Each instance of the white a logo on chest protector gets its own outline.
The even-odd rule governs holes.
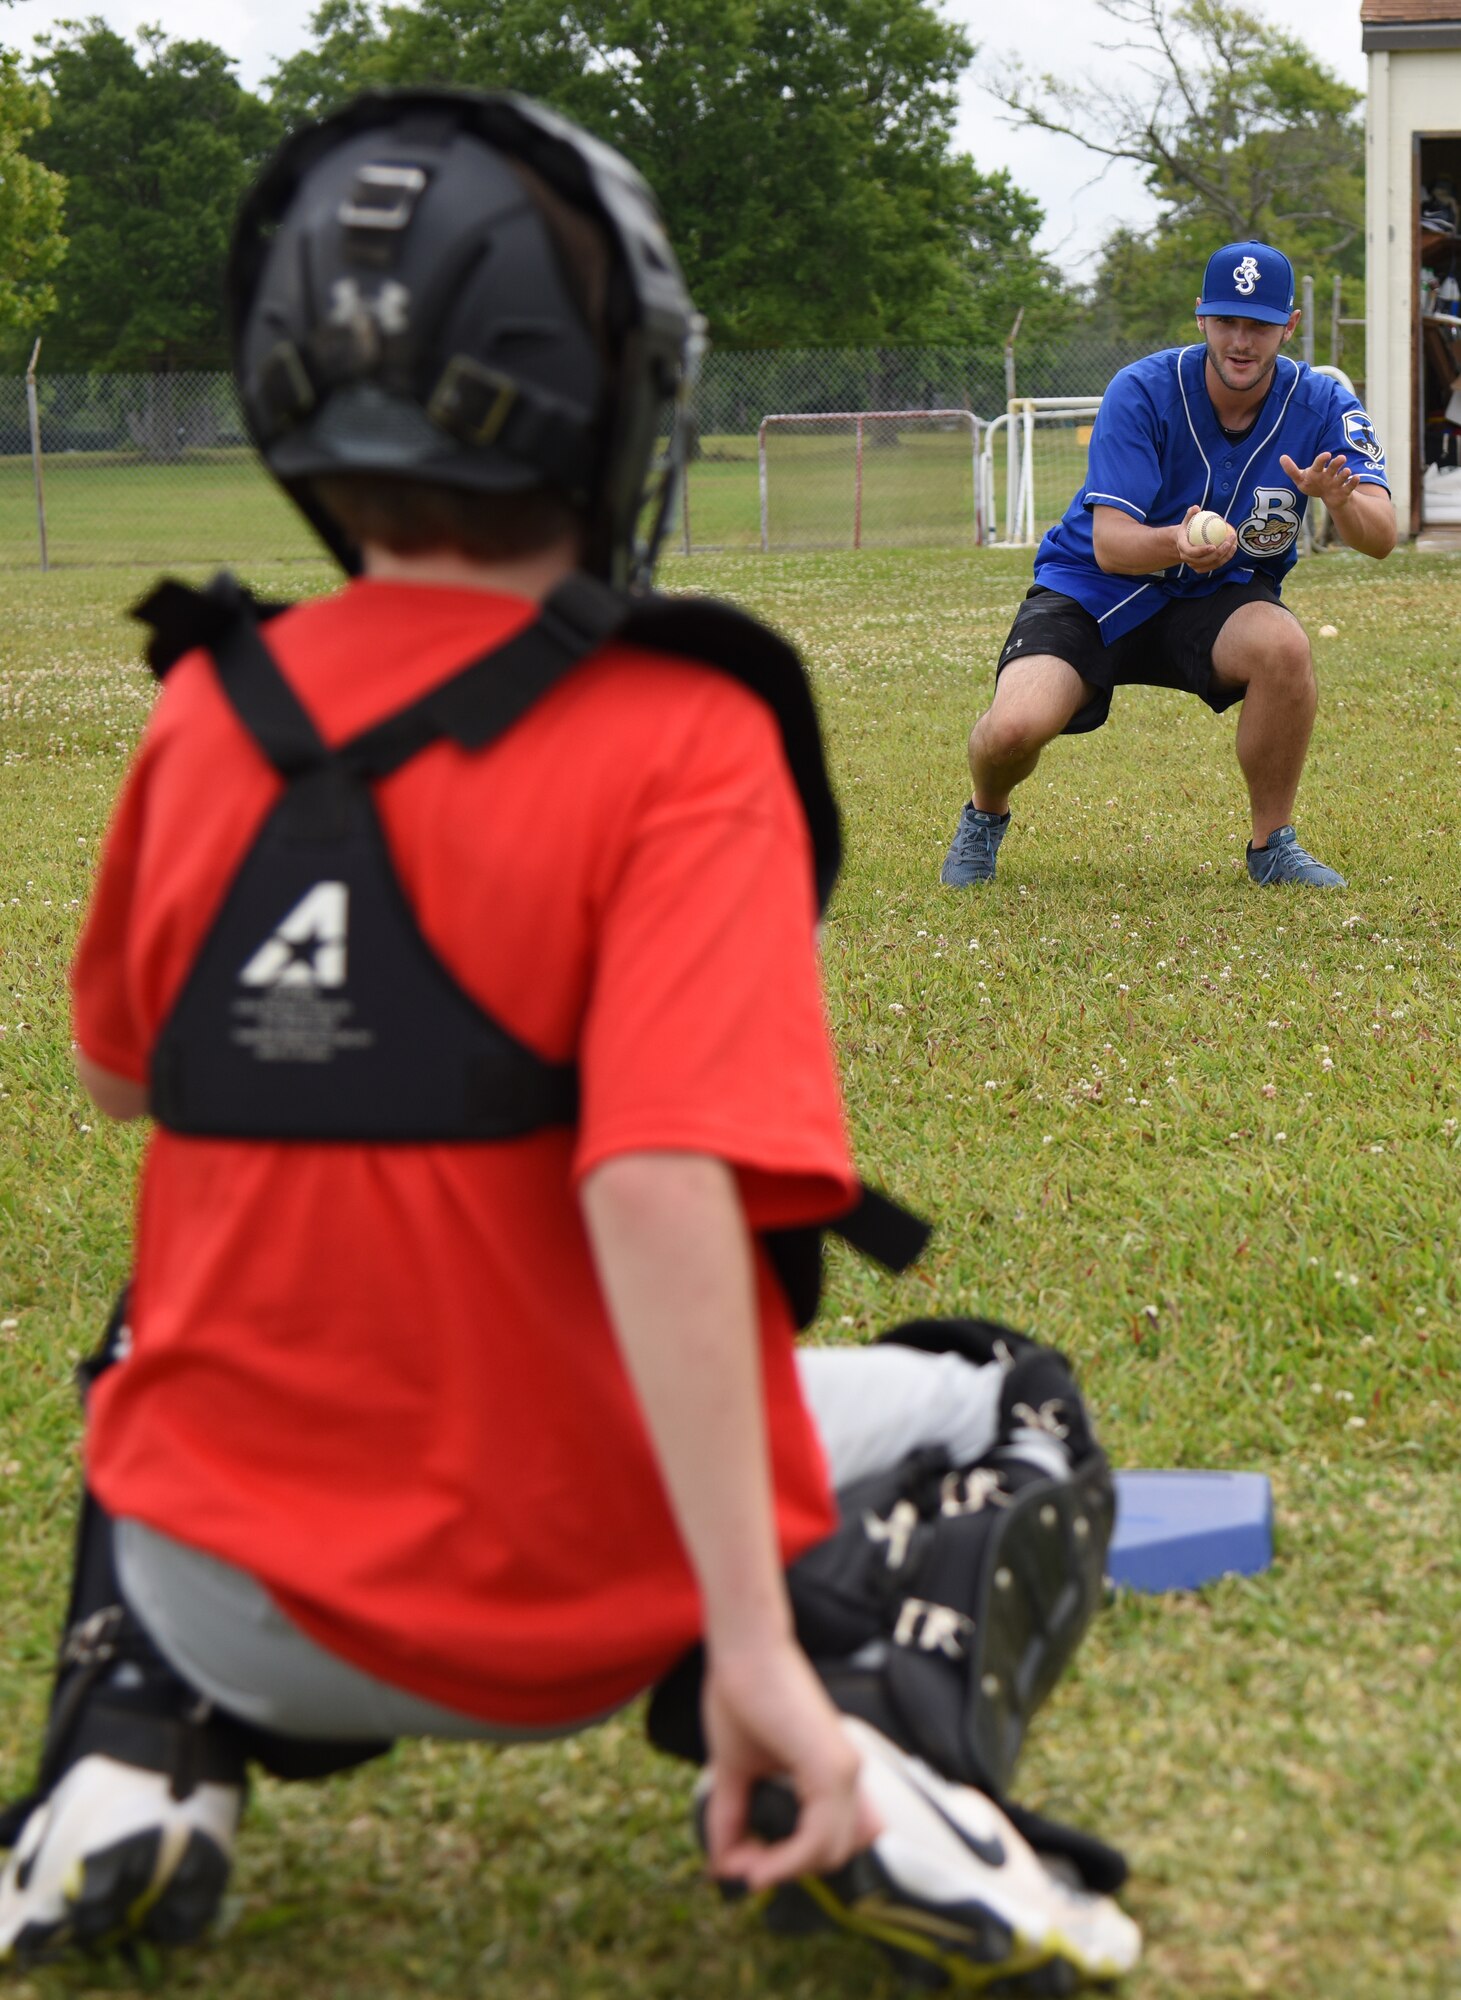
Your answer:
[[[301,986],[315,988],[342,987],[346,977],[348,920],[348,886],[342,881],[320,881],[308,890],[249,959],[239,974],[240,983],[252,987]]]
[[[1269,557],[1286,552],[1296,539],[1300,526],[1296,495],[1288,488],[1255,486],[1252,510],[1247,517],[1235,523],[1239,547],[1250,556]]]
[[[1251,255],[1244,257],[1233,273],[1236,290],[1245,298],[1250,296],[1256,288],[1260,274],[1258,262]]]

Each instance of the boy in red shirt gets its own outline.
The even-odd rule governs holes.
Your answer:
[[[91,1385],[78,1569],[40,1783],[0,1830],[15,1846],[0,1888],[0,1954],[26,1961],[129,1929],[185,1940],[207,1925],[225,1882],[248,1759],[296,1776],[357,1760],[401,1733],[512,1739],[570,1732],[655,1686],[652,1733],[707,1766],[701,1827],[714,1873],[765,1889],[796,1882],[832,1918],[936,1964],[1111,1977],[1136,1957],[1109,1849],[998,1804],[1030,1712],[1059,1674],[1098,1596],[1110,1483],[1061,1360],[982,1322],[906,1328],[872,1351],[795,1351],[794,1328],[815,1307],[817,1226],[903,1257],[898,1215],[862,1193],[848,1157],[813,936],[836,863],[836,825],[805,685],[787,648],[733,612],[671,608],[641,595],[677,463],[658,443],[684,378],[695,325],[649,192],[618,156],[526,100],[413,91],[365,100],[289,141],[243,211],[230,270],[241,395],[266,462],[355,577],[338,595],[269,617],[223,579],[204,596],[165,586],[148,606],[165,685],[117,809],[72,977],[79,1072],[104,1112],[156,1118],[139,1191],[135,1276]]]

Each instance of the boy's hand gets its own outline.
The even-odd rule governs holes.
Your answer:
[[[802,1649],[789,1639],[718,1659],[711,1653],[703,1701],[712,1785],[705,1821],[709,1866],[714,1875],[742,1880],[754,1891],[803,1874],[834,1870],[872,1842],[882,1827],[859,1785],[860,1759]],[[791,1786],[801,1807],[795,1831],[787,1838],[769,1846],[750,1833],[747,1822],[752,1785],[764,1777],[779,1777]]]

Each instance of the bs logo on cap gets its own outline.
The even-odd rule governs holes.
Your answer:
[[[1207,264],[1197,316],[1243,317],[1285,325],[1293,311],[1294,273],[1285,254],[1264,243],[1249,241],[1225,245],[1212,255]]]

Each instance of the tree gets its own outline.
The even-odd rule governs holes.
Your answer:
[[[1017,315],[1023,311],[1022,332],[1026,338],[1037,338],[1069,320],[1074,299],[1060,270],[1032,247],[1045,218],[1039,203],[1014,185],[1005,169],[990,176],[976,174],[977,185],[969,199],[973,218],[961,260],[968,295],[967,314],[970,345],[993,347],[1002,345]]]
[[[11,331],[20,341],[37,330],[56,302],[50,279],[64,256],[65,239],[62,233],[62,179],[23,150],[47,120],[45,93],[22,77],[16,54],[0,48],[0,336]]]
[[[281,66],[271,100],[285,119],[326,109],[368,83],[447,83],[517,89],[545,99],[624,150],[656,188],[695,297],[721,345],[867,344],[988,338],[982,292],[995,268],[1039,272],[1027,237],[1039,214],[1002,176],[986,177],[949,149],[957,80],[974,53],[968,40],[925,0],[567,0],[422,0],[418,7],[329,0],[314,17],[315,46]]]
[[[1300,271],[1360,279],[1363,269],[1364,163],[1359,94],[1333,75],[1297,39],[1222,0],[1096,0],[1127,38],[1105,46],[1125,55],[1130,82],[1115,83],[1031,75],[1013,61],[996,70],[988,87],[1020,122],[1072,138],[1098,158],[1135,162],[1160,205],[1157,231],[1145,239],[1123,230],[1109,242],[1093,298],[1097,318],[1124,333],[1163,338],[1187,321],[1207,254],[1222,241],[1256,237],[1280,245]]]
[[[227,357],[221,284],[228,238],[237,201],[276,134],[275,114],[240,86],[224,51],[204,41],[167,42],[159,29],[142,30],[135,48],[98,19],[67,24],[60,40],[43,41],[33,71],[50,89],[51,120],[29,140],[30,158],[66,176],[69,249],[46,342],[50,365],[152,370],[222,365]]]

